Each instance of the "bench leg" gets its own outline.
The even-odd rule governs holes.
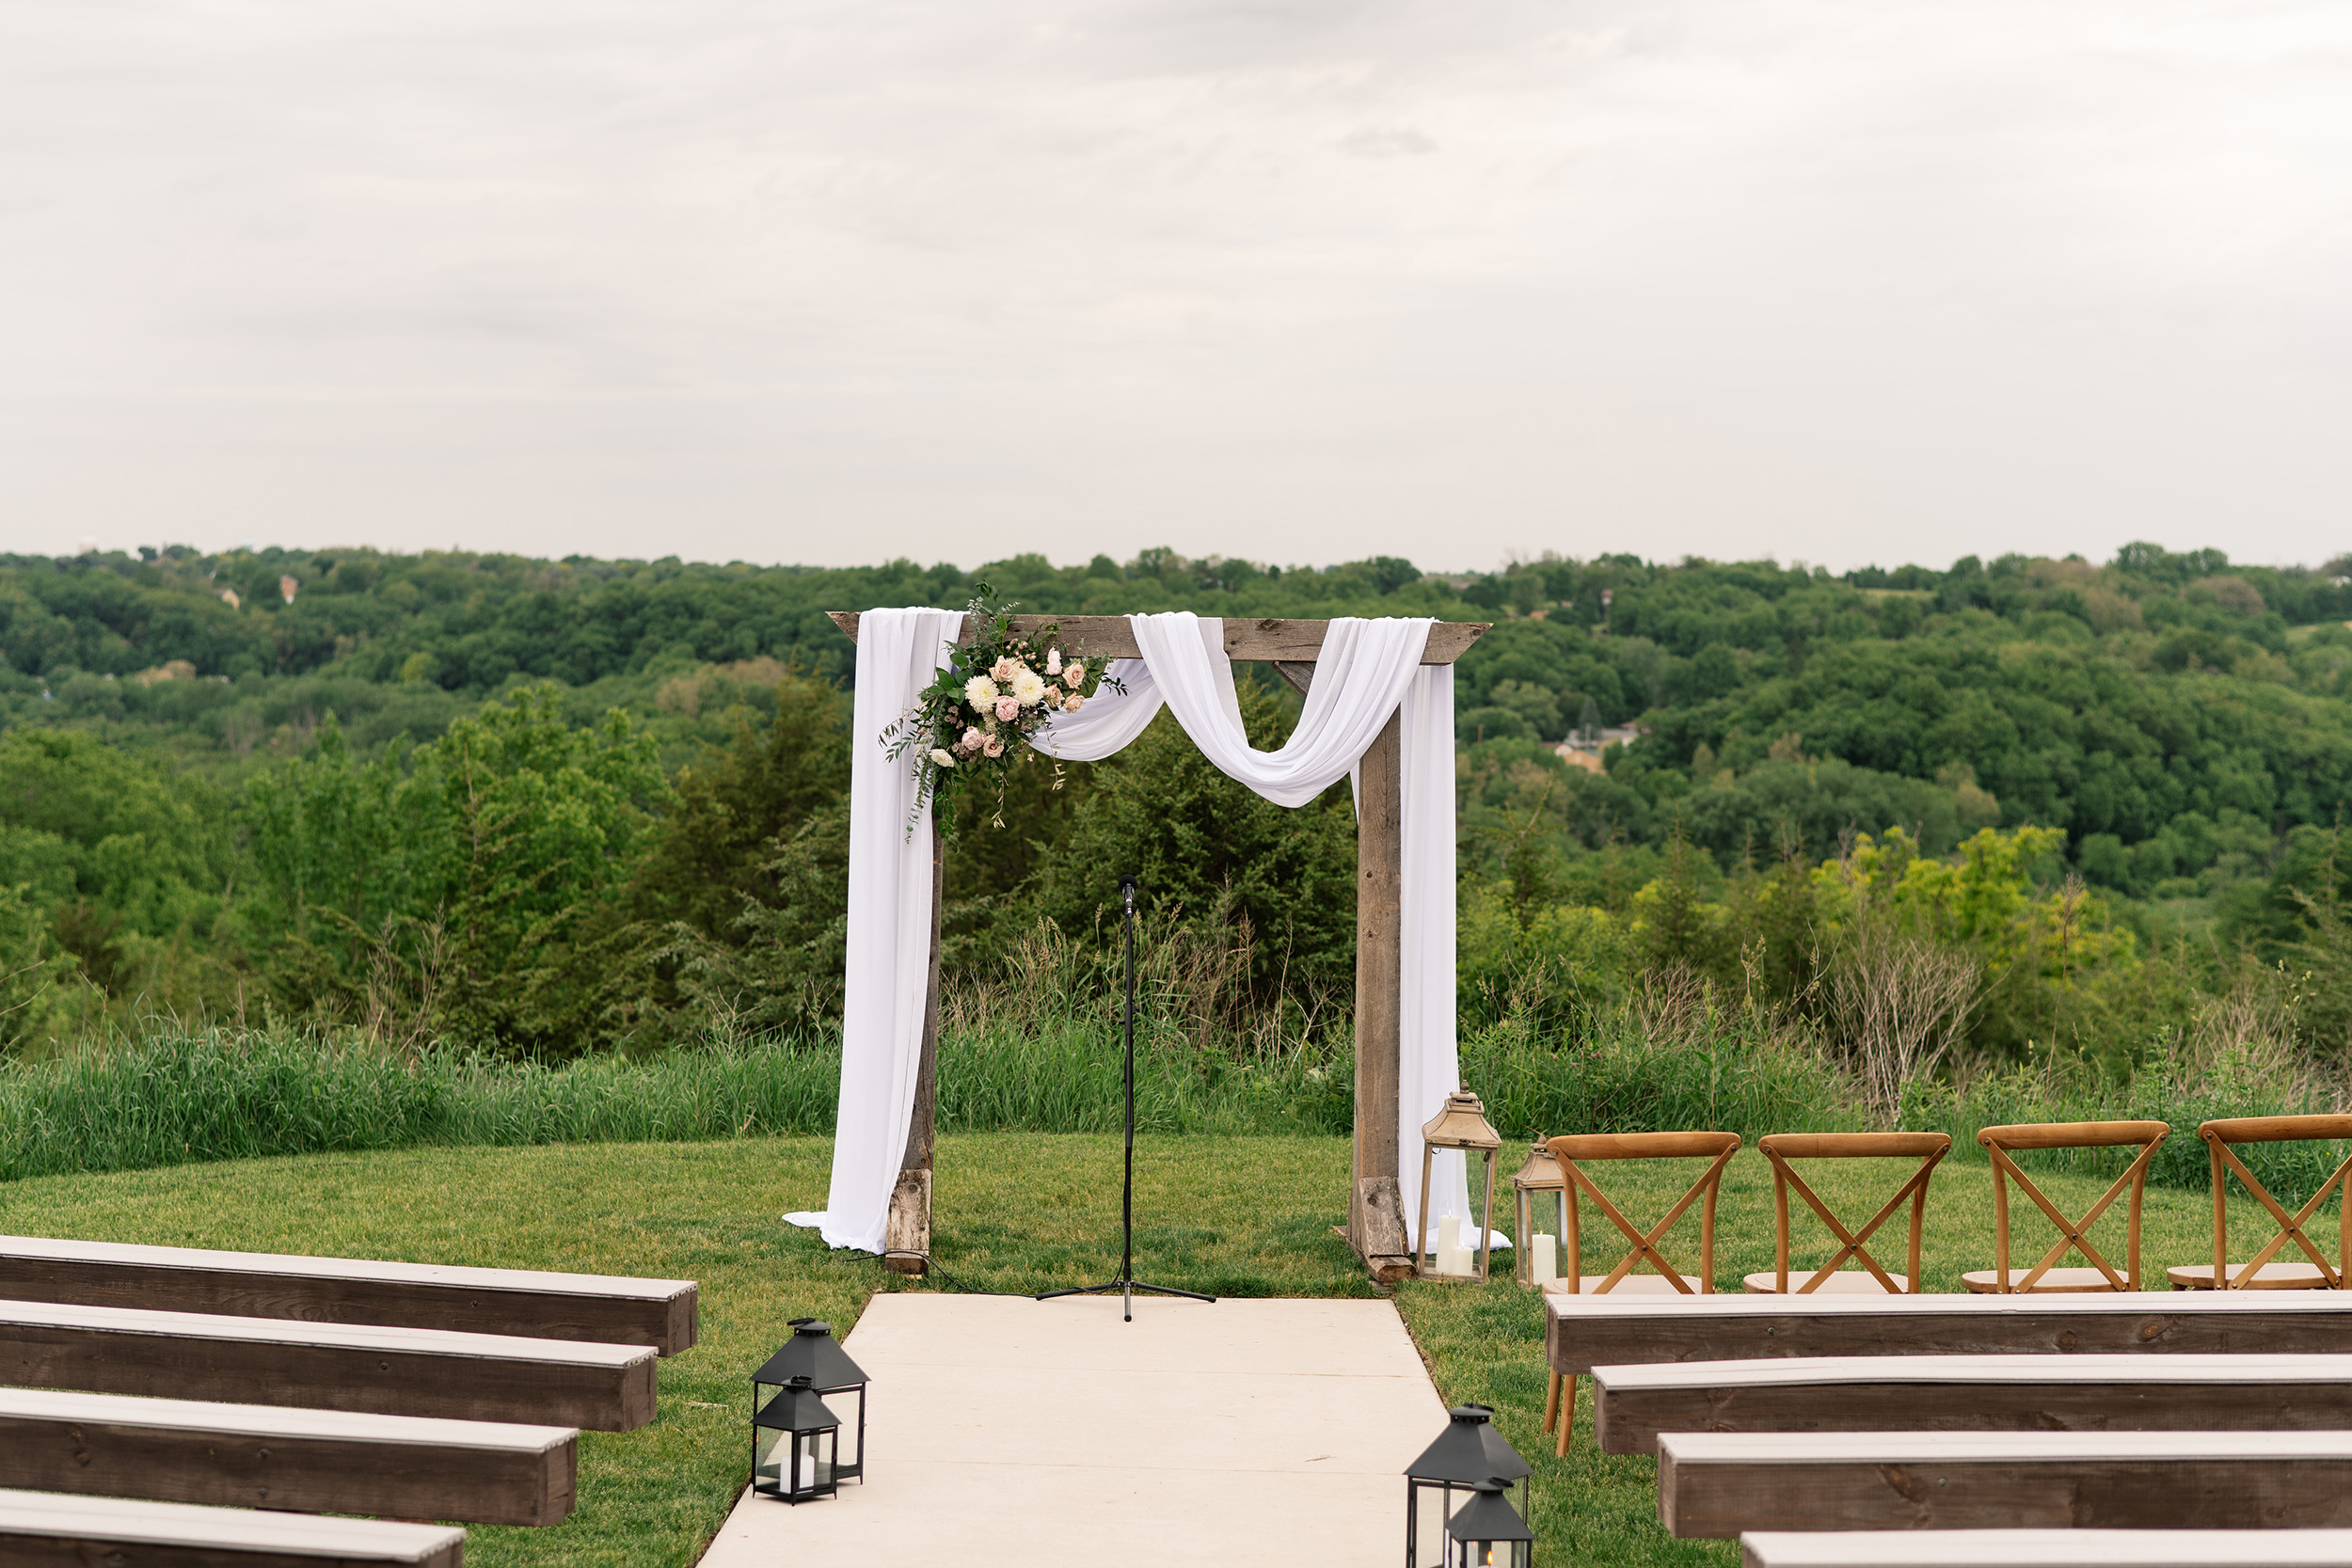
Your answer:
[[[1556,1370],[1549,1372],[1548,1397],[1542,1430],[1546,1434],[1554,1432],[1558,1420],[1562,1392],[1562,1376]]]
[[[1565,1456],[1572,1430],[1576,1399],[1576,1382],[1574,1377],[1553,1374],[1560,1379],[1561,1390],[1555,1456]]]

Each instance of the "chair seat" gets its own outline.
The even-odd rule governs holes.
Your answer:
[[[1885,1287],[1866,1269],[1840,1269],[1805,1294],[1886,1294]],[[1744,1289],[1751,1293],[1780,1293],[1776,1270],[1747,1274],[1743,1278]],[[1790,1294],[1797,1293],[1815,1272],[1814,1268],[1791,1266],[1788,1275]],[[1915,1293],[1915,1285],[1904,1276],[1889,1275],[1900,1288],[1898,1293]]]
[[[2109,1291],[2116,1289],[2099,1269],[2088,1267],[2050,1268],[2023,1293],[2044,1293]],[[1961,1275],[1966,1290],[1973,1292],[1994,1293],[1998,1291],[1998,1270],[1987,1269],[1968,1272]],[[2013,1266],[2010,1272],[2012,1280],[2022,1280],[2029,1269]]]
[[[2261,1290],[2304,1290],[2331,1288],[2318,1268],[2307,1261],[2265,1263],[2252,1280],[2231,1288]],[[2174,1290],[2208,1290],[2213,1288],[2213,1264],[2203,1263],[2170,1267],[2165,1272]],[[2241,1261],[2228,1264],[2229,1276],[2233,1282],[2245,1266]]]
[[[1668,1295],[1682,1294],[1663,1276],[1651,1274],[1628,1274],[1608,1293],[1614,1295]],[[1599,1288],[1607,1281],[1607,1275],[1590,1275],[1574,1282],[1563,1277],[1545,1282],[1542,1288],[1545,1292],[1561,1294],[1599,1293]],[[1689,1279],[1690,1294],[1700,1293],[1701,1288],[1697,1279]]]

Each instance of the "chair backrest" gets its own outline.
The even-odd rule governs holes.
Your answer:
[[[2142,1201],[2147,1172],[2155,1151],[2169,1132],[2169,1124],[2152,1119],[2008,1125],[1981,1129],[1977,1139],[1988,1151],[1994,1174],[1996,1292],[2027,1291],[2071,1250],[2079,1250],[2116,1291],[2138,1290]],[[2019,1150],[2139,1146],[2139,1152],[2127,1168],[2079,1220],[2069,1218],[2048,1199],[2013,1162],[2012,1153]],[[2011,1179],[2059,1231],[2059,1241],[2021,1278],[2011,1281],[2007,1180]],[[2088,1239],[2091,1227],[2128,1187],[2127,1270],[2120,1276]]]
[[[1716,1203],[1723,1171],[1742,1145],[1740,1134],[1716,1132],[1669,1132],[1638,1133],[1569,1135],[1549,1139],[1548,1146],[1568,1184],[1563,1209],[1565,1230],[1564,1275],[1569,1293],[1581,1291],[1581,1198],[1588,1195],[1633,1247],[1595,1290],[1595,1294],[1610,1291],[1645,1257],[1679,1293],[1693,1293],[1687,1277],[1665,1259],[1657,1244],[1694,1202],[1702,1200],[1698,1293],[1713,1293],[1713,1249]],[[1708,1158],[1709,1164],[1655,1227],[1645,1232],[1636,1227],[1581,1168],[1586,1162]]]
[[[2310,1241],[2305,1227],[2330,1192],[2345,1185],[2352,1169],[2352,1157],[2348,1157],[2292,1217],[2237,1157],[2231,1145],[2255,1142],[2329,1141],[2352,1138],[2352,1115],[2308,1115],[2218,1119],[2202,1122],[2198,1131],[2210,1151],[2214,1217],[2214,1278],[2217,1289],[2237,1289],[2259,1277],[2260,1272],[2291,1238],[2318,1268],[2328,1288],[2348,1289],[2344,1262],[2352,1258],[2352,1201],[2340,1202],[2337,1264],[2332,1267]],[[2280,1227],[2274,1238],[2233,1278],[2228,1261],[2226,1179],[2233,1172]]]
[[[1776,1291],[1789,1293],[1790,1221],[1788,1192],[1792,1185],[1841,1244],[1841,1248],[1799,1286],[1795,1293],[1811,1293],[1836,1274],[1849,1258],[1857,1259],[1883,1289],[1893,1294],[1917,1291],[1921,1264],[1924,1205],[1931,1170],[1948,1153],[1951,1139],[1939,1132],[1827,1134],[1768,1134],[1756,1146],[1773,1170],[1776,1222]],[[1908,1180],[1859,1230],[1851,1231],[1789,1164],[1793,1159],[1916,1158],[1920,1163]],[[1906,1280],[1899,1288],[1868,1251],[1866,1243],[1908,1198],[1912,1204]]]

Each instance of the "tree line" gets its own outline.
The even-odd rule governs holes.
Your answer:
[[[1535,1004],[1571,1030],[1576,1010],[1688,983],[1822,1009],[1858,942],[1853,889],[1915,941],[1963,956],[1977,978],[1955,1039],[2007,1056],[2058,1045],[2126,1057],[2162,1029],[2149,964],[2199,996],[2271,984],[2308,1032],[2331,1030],[2338,827],[2352,777],[2352,597],[2344,568],[2235,568],[2219,553],[2131,546],[2106,563],[2016,557],[1836,574],[1791,564],[1549,558],[1442,577],[1389,557],[1318,569],[1148,552],[1066,568],[1025,556],[970,572],[902,562],[845,571],[353,550],[0,559],[0,1034],[21,1044],[72,1037],[148,1012],[302,1016],[537,1056],[700,1038],[715,1029],[818,1038],[837,1008],[852,647],[823,611],[913,602],[960,607],[978,581],[1041,613],[1418,614],[1497,622],[1457,669],[1466,1009]],[[998,982],[1039,923],[1088,942],[1122,869],[1139,869],[1168,934],[1189,933],[1224,1007],[1339,1028],[1353,975],[1353,824],[1344,788],[1299,813],[1271,807],[1217,775],[1167,721],[1111,763],[1028,770],[1001,831],[976,826],[949,857],[950,974]],[[1277,744],[1297,705],[1273,679],[1245,679],[1247,719],[1260,744]],[[1977,891],[1922,894],[1936,866]]]

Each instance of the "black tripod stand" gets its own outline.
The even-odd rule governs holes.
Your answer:
[[[1122,1198],[1122,1257],[1120,1274],[1112,1280],[1099,1285],[1061,1289],[1038,1293],[1038,1301],[1080,1294],[1120,1292],[1123,1298],[1124,1321],[1132,1322],[1132,1295],[1136,1290],[1213,1304],[1215,1296],[1137,1281],[1133,1275],[1133,1173],[1135,1140],[1135,1037],[1136,1005],[1134,945],[1136,876],[1123,876],[1120,884],[1124,902],[1126,1005],[1124,1031],[1124,1112],[1125,1159]]]

